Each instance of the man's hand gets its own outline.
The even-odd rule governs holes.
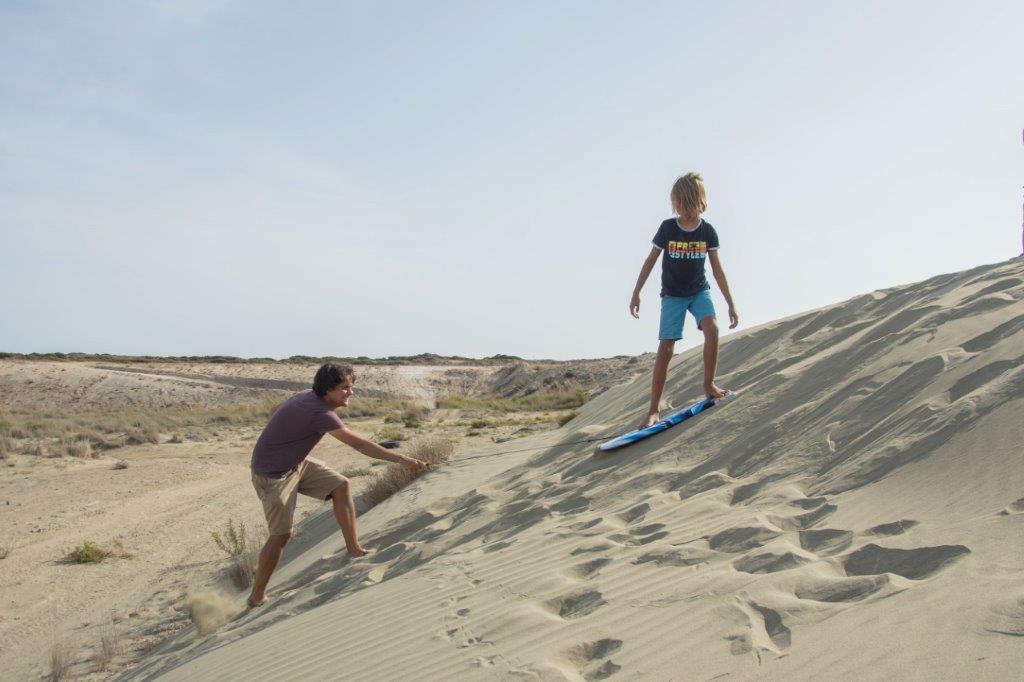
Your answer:
[[[730,321],[730,329],[733,329],[737,327],[739,322],[738,314],[734,307],[730,307],[728,313]]]
[[[639,317],[640,298],[638,293],[634,293],[632,296],[629,307],[630,313],[633,317],[638,319]]]
[[[416,459],[406,457],[402,464],[408,467],[416,474],[420,474],[429,466],[426,462]]]

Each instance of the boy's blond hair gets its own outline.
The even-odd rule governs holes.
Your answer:
[[[707,200],[703,180],[700,174],[695,172],[690,172],[677,179],[673,186],[670,194],[673,208],[682,214],[699,215],[707,210]]]

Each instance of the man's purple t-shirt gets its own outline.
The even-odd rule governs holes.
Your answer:
[[[298,393],[287,400],[276,410],[263,430],[254,448],[250,467],[254,472],[266,476],[281,477],[293,469],[306,458],[325,433],[342,427],[343,423],[339,416],[329,408],[324,399],[316,395],[310,388]]]

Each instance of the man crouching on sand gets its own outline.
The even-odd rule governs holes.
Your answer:
[[[424,462],[391,452],[359,436],[346,428],[334,409],[346,406],[353,393],[355,374],[352,366],[327,363],[319,368],[314,378],[312,390],[301,391],[271,410],[271,415],[254,448],[251,463],[253,485],[263,505],[269,531],[269,538],[261,551],[253,588],[248,600],[249,606],[258,606],[266,601],[265,589],[279,561],[284,547],[292,536],[292,526],[298,493],[324,500],[330,499],[349,554],[356,557],[367,554],[358,541],[354,503],[349,480],[308,454],[326,432],[368,457],[404,464],[418,474],[428,465]]]

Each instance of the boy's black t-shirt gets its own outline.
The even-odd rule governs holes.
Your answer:
[[[661,296],[689,297],[710,288],[705,276],[705,262],[708,251],[719,248],[719,239],[714,227],[702,219],[694,230],[688,231],[682,229],[675,218],[664,220],[651,243],[664,251],[662,258],[662,283]]]

